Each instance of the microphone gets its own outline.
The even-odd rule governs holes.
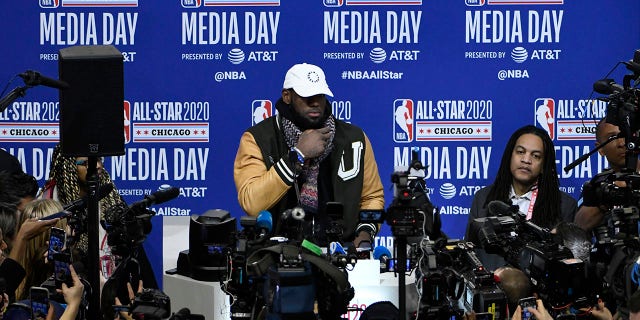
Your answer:
[[[346,256],[346,252],[340,243],[333,241],[335,242],[331,242],[329,246],[329,251],[330,255],[339,254],[345,254]]]
[[[614,93],[623,92],[624,88],[618,84],[615,83],[613,79],[602,79],[595,82],[594,81],[593,87],[594,91],[599,92],[597,93],[605,94],[609,95]]]
[[[380,272],[384,272],[389,271],[389,262],[391,258],[392,255],[388,248],[387,248],[383,246],[376,246],[373,251],[373,258],[380,261]]]
[[[38,71],[28,70],[18,75],[24,80],[25,84],[31,86],[42,85],[53,88],[61,89],[65,89],[69,87],[69,86],[66,82],[42,76]]]
[[[144,199],[137,202],[131,205],[131,207],[148,207],[155,204],[160,204],[178,197],[180,193],[180,189],[176,187],[170,187],[170,188],[162,190],[157,191],[151,194],[144,197]]]
[[[256,230],[260,230],[259,237],[262,237],[270,233],[271,233],[273,225],[272,216],[270,212],[266,210],[262,210],[258,215],[256,219]]]
[[[52,214],[41,218],[38,220],[41,221],[50,220],[58,218],[69,218],[72,214],[71,212],[64,210],[57,213]]]
[[[496,200],[494,200],[489,202],[488,206],[488,210],[492,215],[499,216],[511,216],[515,213],[519,213],[519,207],[517,206],[512,206],[502,201]]]
[[[68,211],[72,212],[83,209],[85,208],[87,204],[88,196],[82,197],[84,198],[77,199],[63,207],[64,211]],[[101,200],[112,191],[114,187],[113,184],[108,184],[104,185],[101,185],[98,191],[98,199]]]

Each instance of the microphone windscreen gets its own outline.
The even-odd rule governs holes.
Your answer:
[[[374,248],[373,253],[373,258],[377,260],[381,258],[382,256],[386,256],[391,259],[392,255],[388,248],[387,248],[383,246],[378,246]]]
[[[335,242],[331,242],[329,246],[329,252],[331,255],[336,254],[346,254],[345,250],[344,249],[340,243],[333,241]]]
[[[488,210],[492,215],[497,216],[510,216],[514,213],[515,213],[510,205],[502,201],[496,200],[489,202],[488,206]]]
[[[256,228],[259,229],[265,229],[269,232],[273,231],[272,230],[273,225],[272,216],[270,212],[266,210],[262,210],[258,215],[256,219]]]

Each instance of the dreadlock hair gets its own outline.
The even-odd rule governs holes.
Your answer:
[[[554,145],[547,132],[542,129],[531,125],[527,125],[516,130],[512,135],[506,145],[496,177],[488,194],[484,207],[487,207],[488,203],[492,201],[497,200],[510,203],[509,195],[513,179],[510,167],[511,159],[516,142],[523,134],[533,134],[539,137],[542,141],[544,154],[542,166],[542,171],[537,181],[538,201],[535,202],[531,221],[539,226],[551,228],[555,226],[559,221],[559,217],[561,209],[560,202],[559,180],[556,168]]]
[[[78,176],[76,161],[76,156],[63,156],[61,146],[59,143],[54,149],[50,166],[50,172],[48,180],[45,184],[44,189],[54,186],[57,186],[57,192],[58,200],[64,205],[68,204],[75,200],[81,198],[80,193],[81,187]],[[110,193],[100,200],[99,204],[100,212],[100,219],[103,219],[104,212],[109,208],[117,204],[126,203],[122,198],[114,185],[113,189]],[[114,184],[106,170],[98,170],[97,174],[100,185]],[[80,250],[86,252],[87,242],[87,237],[83,233],[80,237],[78,246]]]
[[[61,145],[59,143],[54,149],[51,162],[49,178],[46,184],[55,183],[58,189],[58,199],[64,206],[80,197],[80,190],[81,186],[78,179],[77,166],[75,162],[76,158],[72,156],[66,156],[62,155]],[[120,203],[125,203],[114,186],[112,191],[100,201],[101,219],[104,212],[113,205]],[[113,184],[108,172],[104,170],[97,171],[100,185]]]

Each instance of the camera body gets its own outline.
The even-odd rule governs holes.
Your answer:
[[[136,295],[130,307],[130,311],[136,319],[163,319],[167,318],[171,315],[170,298],[163,292],[157,289],[144,288],[141,292]]]
[[[474,252],[474,245],[469,242],[443,239],[435,242],[427,241],[422,243],[423,258],[416,272],[417,285],[421,293],[419,312],[419,319],[444,318],[450,318],[461,319],[465,312],[490,312],[497,319],[503,318],[506,313],[507,305],[507,297],[494,278],[493,273],[486,270]]]
[[[587,287],[586,266],[582,260],[574,258],[572,252],[558,242],[547,228],[542,228],[531,222],[526,220],[523,214],[517,211],[517,207],[513,207],[512,216],[492,216],[474,219],[470,227],[471,232],[476,238],[481,247],[488,253],[501,255],[510,264],[522,270],[530,279],[545,302],[553,306],[561,306],[576,302],[591,301],[592,293]]]

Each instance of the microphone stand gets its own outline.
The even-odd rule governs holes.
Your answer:
[[[399,306],[399,320],[406,320],[406,292],[405,279],[407,256],[407,236],[396,236],[396,255],[397,259],[395,265],[395,269],[398,274],[399,280],[398,302]]]
[[[21,87],[17,87],[15,88],[4,97],[0,99],[0,112],[2,112],[14,101],[18,98],[21,97],[25,96],[27,88],[28,89],[32,87],[28,85]]]
[[[88,156],[87,173],[88,190],[87,207],[87,214],[88,258],[87,273],[88,281],[92,289],[89,299],[87,319],[98,319],[100,312],[100,277],[101,267],[99,253],[99,196],[98,192],[100,185],[97,173],[97,156]]]

